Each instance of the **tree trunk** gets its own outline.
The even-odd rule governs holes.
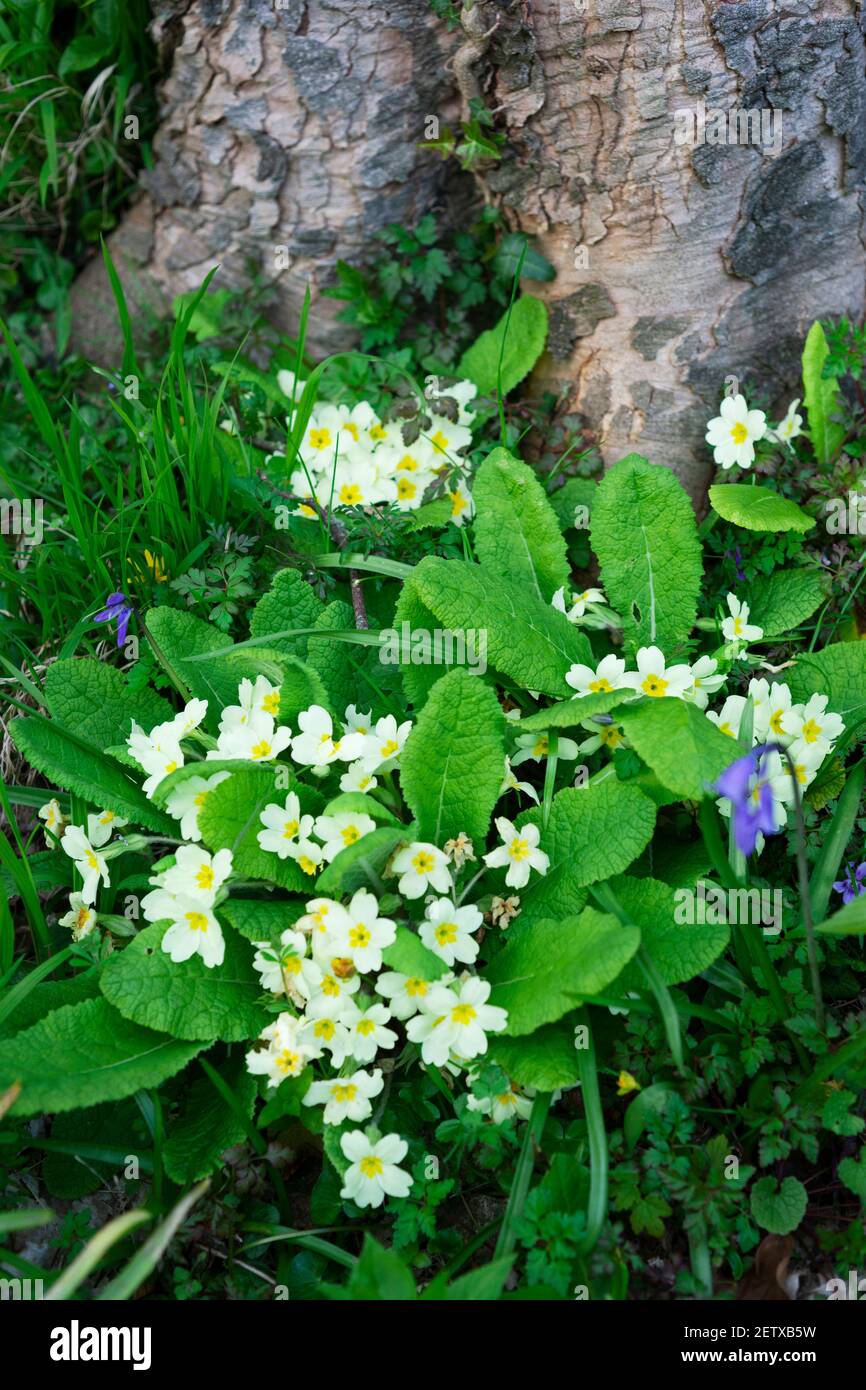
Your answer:
[[[421,0],[216,0],[157,2],[152,34],[172,63],[161,93],[161,123],[154,141],[155,167],[141,176],[142,194],[108,243],[129,297],[164,310],[179,293],[197,288],[208,270],[220,263],[218,286],[245,287],[254,269],[278,291],[274,319],[283,330],[295,333],[307,285],[317,301],[307,344],[319,354],[347,346],[347,329],[333,323],[339,305],[317,297],[340,257],[356,263],[369,254],[371,235],[391,221],[413,225],[438,204],[445,171],[438,157],[419,150],[429,113],[452,119],[459,108],[447,60],[460,38],[436,22]],[[116,364],[120,339],[110,331],[115,315],[101,258],[89,264],[75,287],[76,342],[103,363]]]
[[[558,272],[548,291],[551,319],[550,350],[540,373],[549,383],[570,385],[576,406],[596,431],[607,464],[633,450],[674,468],[698,499],[713,469],[703,437],[728,375],[748,381],[777,407],[796,391],[803,335],[815,317],[841,313],[860,316],[864,308],[864,176],[866,172],[866,64],[860,7],[849,2],[642,0],[532,0],[531,11],[518,4],[486,6],[491,23],[500,21],[486,48],[492,106],[502,106],[510,137],[506,156],[486,180],[518,226],[535,234]],[[731,133],[730,113],[764,109],[764,131],[776,145],[709,143],[718,133]],[[678,111],[696,113],[703,100],[707,117],[705,143],[677,143],[691,123]],[[724,113],[725,123],[709,120],[715,109]]]
[[[814,317],[845,312],[858,317],[864,309],[864,174],[866,170],[866,63],[863,19],[854,0],[498,0],[478,0],[462,13],[464,33],[447,31],[421,0],[287,0],[283,11],[262,0],[207,0],[161,13],[156,33],[177,36],[154,172],[144,178],[146,193],[116,237],[117,250],[144,263],[147,283],[166,298],[196,285],[216,260],[224,283],[242,284],[250,257],[278,284],[280,326],[294,328],[305,284],[321,290],[336,258],[362,259],[372,231],[395,219],[411,224],[442,197],[442,170],[417,148],[428,114],[451,123],[473,96],[483,96],[508,138],[502,159],[479,172],[480,192],[501,207],[512,225],[534,233],[558,274],[546,289],[551,313],[550,344],[538,374],[545,384],[565,388],[597,437],[607,464],[632,450],[675,469],[698,500],[712,470],[703,435],[727,375],[748,383],[777,408],[797,386],[801,340]],[[317,307],[312,345],[324,350],[337,342],[324,302]],[[281,273],[273,264],[277,247],[287,245],[292,267]],[[695,119],[703,102],[706,119],[702,141]]]

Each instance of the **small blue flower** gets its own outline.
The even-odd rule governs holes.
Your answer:
[[[845,877],[833,884],[834,890],[841,894],[843,902],[846,905],[866,892],[866,861],[855,867],[852,862],[845,865]]]
[[[758,834],[771,835],[779,832],[775,800],[768,782],[776,761],[767,756],[776,752],[774,745],[761,745],[728,766],[715,783],[714,790],[731,802],[735,843],[740,852],[747,857],[753,853]]]
[[[129,622],[133,614],[133,609],[122,592],[117,592],[109,595],[104,609],[93,617],[95,622],[116,622],[117,648],[123,647],[125,641]]]

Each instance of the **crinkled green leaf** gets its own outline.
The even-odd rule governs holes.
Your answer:
[[[736,743],[718,729],[696,705],[674,698],[647,699],[631,707],[619,709],[617,716],[633,748],[652,770],[664,786],[677,795],[699,801],[707,792],[708,787],[739,754]]]
[[[578,915],[586,901],[585,886],[625,870],[647,845],[653,833],[656,812],[653,803],[637,789],[610,778],[604,782],[592,783],[580,788],[565,788],[554,797],[548,826],[542,830],[540,847],[551,859],[545,876],[532,872],[528,885],[520,890],[521,921],[535,922],[542,919]],[[534,808],[518,817],[517,825],[542,824],[542,808]]]
[[[749,484],[726,484],[712,485],[709,490],[709,500],[714,510],[725,520],[746,529],[761,532],[785,532],[791,530],[805,532],[815,525],[815,521],[794,502],[767,488]]]
[[[179,1185],[186,1185],[204,1177],[218,1166],[221,1155],[228,1149],[244,1140],[246,1132],[242,1116],[251,1117],[257,1092],[255,1078],[246,1070],[244,1053],[240,1053],[216,1067],[231,1090],[241,1113],[227,1102],[207,1076],[197,1079],[182,1097],[180,1114],[168,1125],[168,1135],[163,1150],[163,1158],[167,1175]]]
[[[569,571],[565,545],[556,516],[534,471],[503,448],[495,448],[483,461],[474,478],[472,493],[476,506],[474,537],[476,554],[481,563],[525,586],[541,600],[549,603],[555,591],[568,583]]]
[[[459,667],[442,676],[433,687],[415,723],[401,756],[400,775],[403,794],[418,824],[419,838],[441,846],[462,831],[475,841],[484,843],[503,779],[505,754],[503,711],[492,689],[480,678]]]
[[[812,694],[819,693],[828,695],[827,709],[839,714],[848,729],[866,716],[866,641],[836,643],[816,652],[804,652],[797,658],[793,669],[784,673],[795,701],[807,702]]]
[[[225,956],[222,966],[207,968],[199,954],[176,964],[160,946],[170,923],[159,921],[139,932],[122,951],[115,952],[103,966],[100,984],[103,995],[127,1020],[189,1041],[242,1041],[258,1035],[267,1020],[258,1004],[262,992],[258,977],[252,966],[253,952],[249,944],[230,930],[224,930]]]
[[[257,638],[295,628],[301,629],[314,627],[325,606],[297,569],[286,568],[274,574],[269,591],[255,604],[250,621],[250,637]],[[267,645],[284,653],[306,658],[308,637],[298,636],[280,638]]]
[[[602,582],[607,599],[621,615],[625,639],[630,650],[646,645],[658,645],[667,654],[688,635],[696,617],[701,578],[701,550],[691,502],[672,470],[653,465],[639,455],[628,455],[607,472],[599,484],[592,513],[591,542],[600,564]]]
[[[510,929],[507,947],[486,967],[485,976],[493,985],[490,1003],[508,1010],[507,1034],[518,1037],[555,1021],[578,1006],[583,999],[599,993],[617,977],[640,946],[641,934],[637,927],[624,926],[614,917],[587,906],[579,917],[566,917],[559,921],[539,920],[523,925],[519,917]]]
[[[522,1088],[530,1087],[546,1092],[573,1086],[580,1079],[574,1032],[574,1015],[544,1026],[527,1035],[513,1037],[502,1034],[490,1036],[487,1057],[503,1068],[510,1080]]]
[[[96,807],[108,809],[136,824],[158,833],[170,836],[176,834],[176,822],[155,808],[142,791],[139,781],[134,780],[112,759],[96,748],[79,741],[73,732],[57,723],[33,715],[13,720],[9,728],[13,742],[30,764],[45,776],[48,781],[80,796]]]
[[[123,1017],[103,998],[91,999],[55,1010],[30,1028],[0,1043],[0,1092],[18,1081],[23,1089],[8,1113],[18,1115],[63,1111],[123,1098],[143,1088],[155,1088],[186,1065],[202,1048],[202,1042],[182,1041],[140,1026]]]
[[[663,982],[668,985],[682,983],[699,974],[723,953],[730,938],[729,925],[708,923],[700,924],[678,923],[676,919],[677,908],[681,898],[673,887],[651,877],[641,878],[618,876],[613,879],[610,885],[624,911],[640,929],[642,945],[650,956]],[[617,983],[617,992],[622,994],[645,987],[645,978],[635,965],[628,965]]]
[[[531,371],[544,349],[548,318],[546,304],[532,296],[522,295],[512,304],[510,316],[507,310],[494,327],[482,333],[464,353],[457,368],[457,376],[475,382],[481,395],[493,395],[497,390],[501,358],[501,390],[505,396]]]
[[[486,659],[489,665],[522,688],[564,698],[571,692],[564,678],[573,663],[591,663],[592,653],[588,641],[565,617],[522,586],[479,565],[429,556],[420,562],[406,581],[397,606],[395,624],[398,630],[404,621],[414,630],[448,629],[466,638],[467,632],[486,634]],[[441,666],[407,664],[402,668],[404,684],[411,703],[420,708],[430,688],[443,672]]]
[[[0,1039],[13,1036],[28,1028],[58,1008],[82,1002],[87,999],[100,997],[99,980],[100,966],[57,981],[48,980],[34,986],[20,1000],[14,1009],[0,1020]]]
[[[794,568],[774,571],[770,576],[758,578],[749,589],[750,622],[762,628],[765,637],[773,637],[790,633],[814,613],[825,597],[823,577],[819,571],[805,568]]]
[[[47,668],[44,685],[45,700],[52,717],[85,741],[102,750],[125,742],[129,736],[133,720],[147,731],[158,724],[173,718],[174,711],[167,701],[149,689],[130,691],[121,672],[107,662],[91,658],[60,659]]]
[[[283,932],[290,928],[306,911],[305,901],[302,897],[273,901],[258,899],[245,899],[231,895],[217,910],[218,917],[225,920],[246,939],[255,942],[265,941],[276,944]]]

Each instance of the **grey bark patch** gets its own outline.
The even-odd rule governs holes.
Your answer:
[[[578,339],[591,335],[601,320],[615,316],[617,311],[608,291],[604,285],[597,283],[590,283],[568,296],[550,303],[549,310],[548,350],[554,358],[565,359],[570,356]]]
[[[685,331],[690,321],[685,317],[671,316],[642,315],[636,321],[631,333],[631,345],[647,361],[654,360],[662,346]]]
[[[832,233],[832,224],[844,210],[838,202],[831,204],[825,195],[825,164],[823,151],[817,140],[796,145],[760,171],[746,194],[743,219],[727,249],[727,260],[734,275],[761,283],[773,279],[783,268],[788,275],[793,267],[808,267]]]
[[[705,92],[709,86],[713,75],[709,70],[695,63],[686,62],[681,65],[680,72],[688,93],[696,95]]]

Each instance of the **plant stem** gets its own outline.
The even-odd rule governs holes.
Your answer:
[[[599,1088],[597,1066],[592,1029],[588,1008],[581,1011],[586,1020],[588,1047],[576,1049],[581,1088],[588,1133],[590,1164],[590,1188],[586,1217],[586,1233],[581,1243],[582,1254],[589,1254],[595,1247],[602,1231],[607,1214],[608,1176],[608,1148]]]

